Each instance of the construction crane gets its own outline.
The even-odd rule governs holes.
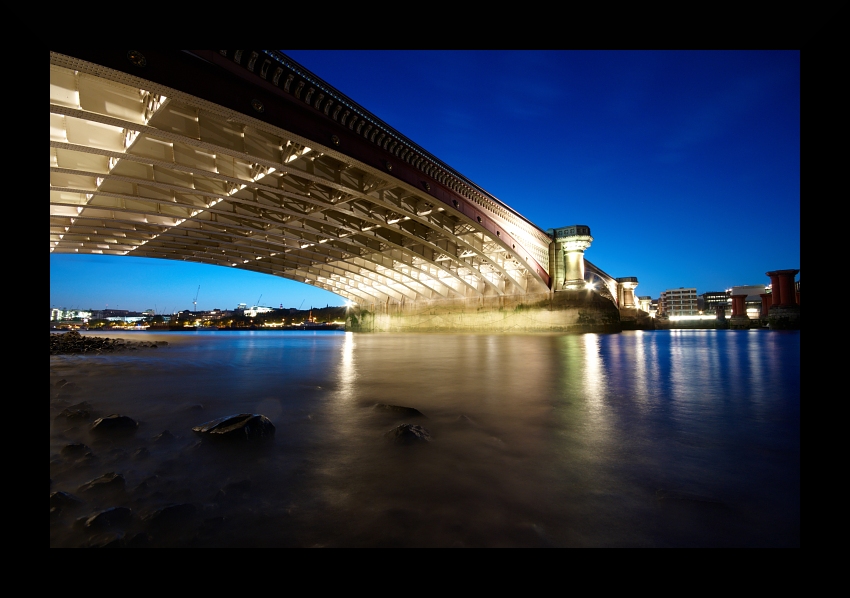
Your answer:
[[[193,311],[197,311],[197,300],[199,292],[200,286],[199,284],[197,291],[196,290],[196,295],[193,301],[193,305],[194,305]]]
[[[260,305],[260,300],[262,296],[262,294],[261,294],[258,299],[255,305],[259,307]]]

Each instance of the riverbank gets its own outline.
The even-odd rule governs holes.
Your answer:
[[[107,353],[143,349],[154,349],[169,344],[165,341],[131,341],[121,338],[112,338],[83,335],[76,331],[69,331],[62,333],[50,333],[50,355],[80,354],[91,353]]]

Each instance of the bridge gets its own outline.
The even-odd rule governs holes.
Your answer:
[[[121,255],[189,261],[237,268],[278,276],[323,288],[372,313],[400,313],[413,307],[433,314],[440,305],[501,309],[550,301],[556,291],[600,294],[616,308],[633,308],[635,279],[615,279],[582,257],[591,240],[589,228],[582,226],[544,231],[284,54],[267,50],[63,50],[50,52],[50,252]],[[595,291],[586,291],[582,283],[597,283]]]

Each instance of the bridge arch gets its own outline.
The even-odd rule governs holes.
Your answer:
[[[95,51],[51,52],[50,252],[128,255],[190,261],[256,271],[315,285],[354,302],[389,302],[519,295],[548,291],[548,235],[285,56],[271,51]]]

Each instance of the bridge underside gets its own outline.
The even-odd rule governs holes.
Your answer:
[[[50,252],[134,256],[189,261],[260,272],[318,286],[358,304],[502,297],[549,292],[546,265],[533,258],[546,252],[546,237],[477,207],[486,218],[475,217],[462,193],[439,195],[428,184],[416,185],[383,169],[345,155],[329,134],[322,144],[258,118],[269,103],[256,105],[257,118],[157,82],[112,69],[63,54],[50,53]]]

